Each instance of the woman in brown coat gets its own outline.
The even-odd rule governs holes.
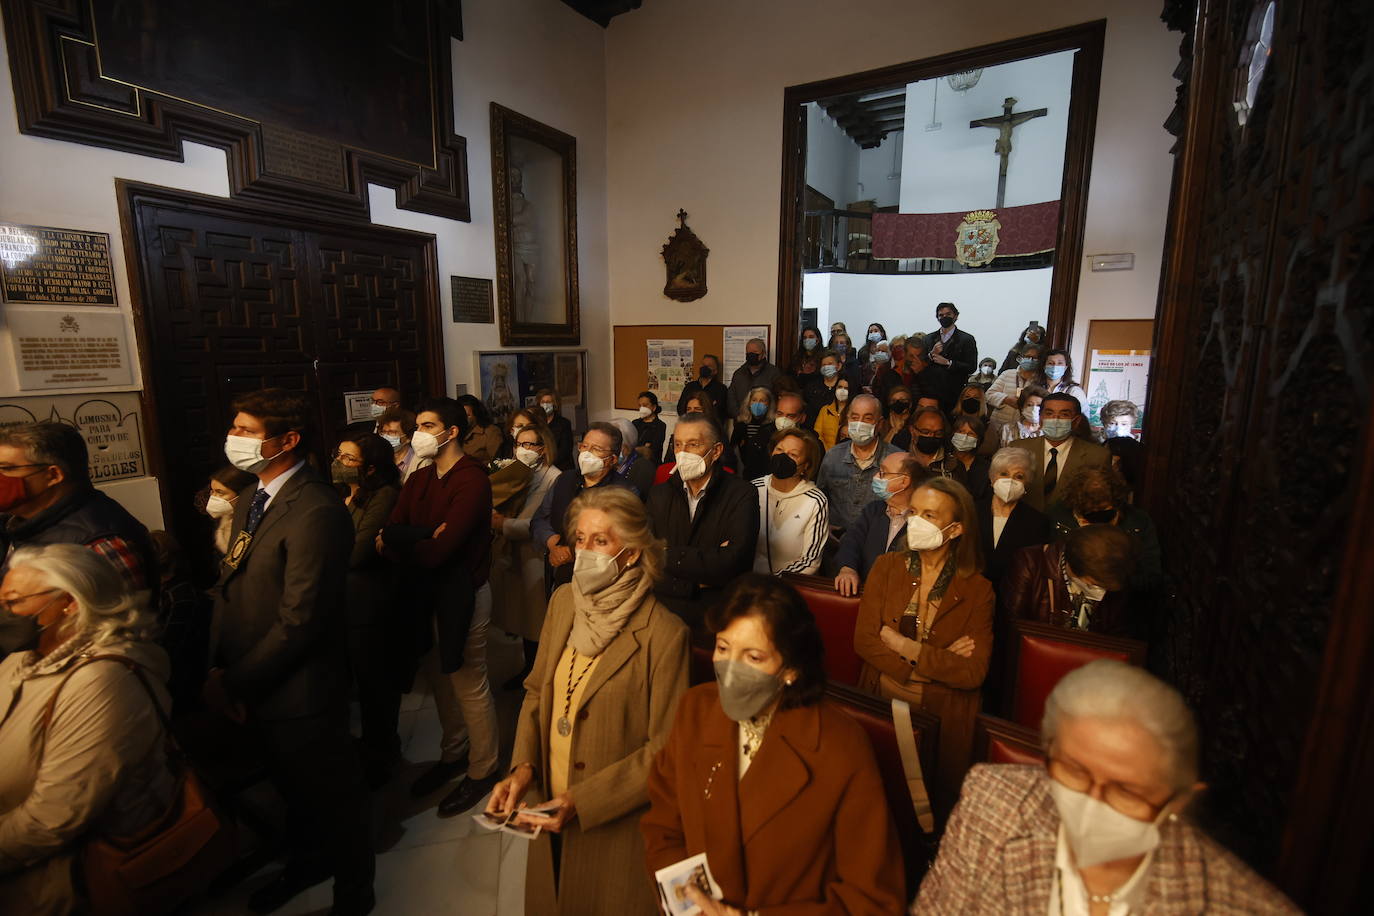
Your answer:
[[[652,756],[665,742],[675,706],[688,684],[688,630],[682,621],[654,598],[652,589],[661,569],[662,543],[653,538],[642,501],[628,488],[588,488],[568,509],[569,542],[577,547],[573,578],[551,597],[517,727],[510,775],[494,788],[486,812],[501,817],[528,800],[559,802],[551,817],[519,814],[516,822],[541,826],[543,833],[532,843],[527,867],[526,912],[544,914],[650,913],[657,908],[654,885],[633,863],[643,861],[644,848],[637,824],[647,802],[645,783]]]
[[[987,672],[992,643],[995,598],[990,583],[982,576],[976,519],[970,494],[956,480],[931,478],[912,490],[908,526],[908,550],[884,554],[874,565],[864,586],[854,637],[855,650],[866,663],[860,682],[863,688],[882,697],[902,699],[939,717],[939,762],[935,779],[937,809],[948,810],[970,765],[974,724],[980,705],[980,688]]]
[[[707,618],[716,635],[714,658],[717,682],[698,686],[684,694],[666,747],[655,758],[649,778],[650,810],[642,822],[650,873],[703,852],[724,899],[716,901],[688,891],[705,916],[742,916],[751,912],[823,914],[892,914],[902,912],[906,898],[902,863],[875,758],[863,728],[824,696],[823,645],[813,617],[794,588],[772,577],[752,573],[741,577]]]

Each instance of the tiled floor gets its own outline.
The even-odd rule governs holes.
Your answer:
[[[434,811],[439,801],[456,783],[426,799],[410,798],[408,784],[438,758],[440,729],[429,694],[417,692],[403,698],[400,727],[405,764],[392,782],[373,795],[377,858],[377,916],[460,914],[464,916],[520,916],[524,911],[524,881],[527,843],[517,837],[483,831],[467,814],[440,820]],[[489,642],[489,669],[502,729],[502,770],[508,757],[523,691],[502,691],[499,686],[520,667],[522,644],[499,633]],[[244,901],[251,892],[269,881],[281,866],[271,864],[223,897],[201,901],[187,910],[185,916],[236,916],[248,912]],[[333,897],[329,882],[310,889],[277,912],[285,916],[320,916],[328,912]]]

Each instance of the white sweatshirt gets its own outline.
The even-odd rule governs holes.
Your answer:
[[[774,574],[784,572],[813,573],[819,568],[828,534],[828,502],[825,494],[814,482],[802,481],[789,493],[781,493],[771,486],[771,474],[752,481],[759,495],[760,523],[754,570],[761,573]]]

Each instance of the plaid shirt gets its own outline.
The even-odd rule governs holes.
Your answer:
[[[1055,875],[1059,819],[1043,767],[1031,765],[978,765],[970,771],[963,785],[960,801],[951,816],[935,863],[922,884],[911,914],[1021,914],[1046,916]],[[1247,913],[1299,914],[1286,898],[1221,846],[1182,818],[1170,818],[1160,825],[1161,842],[1146,880],[1143,914]]]
[[[127,541],[117,536],[110,536],[93,540],[85,545],[113,564],[132,589],[139,590],[148,588],[147,572],[139,555]]]

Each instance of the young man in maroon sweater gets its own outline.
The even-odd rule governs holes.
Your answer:
[[[411,786],[415,797],[428,796],[464,770],[467,777],[438,804],[440,817],[457,815],[475,806],[498,780],[499,735],[496,711],[487,676],[486,644],[491,612],[491,596],[489,582],[492,494],[485,468],[461,450],[469,426],[465,411],[453,398],[435,398],[420,405],[411,444],[418,457],[432,457],[433,465],[416,470],[405,483],[387,526],[379,534],[379,549],[402,564],[404,591],[422,603],[411,609],[419,615],[423,644],[432,643],[421,662],[421,671],[433,690],[442,728],[441,759]]]

